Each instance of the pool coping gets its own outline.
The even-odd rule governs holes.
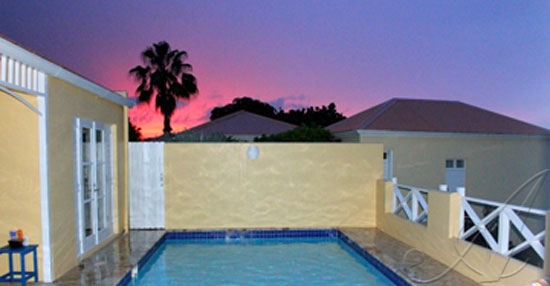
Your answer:
[[[317,237],[330,237],[337,238],[366,260],[386,277],[398,286],[415,285],[408,279],[398,274],[396,270],[386,265],[373,255],[363,248],[341,230],[337,228],[326,228],[314,229],[235,229],[213,230],[167,230],[162,236],[132,268],[132,269],[125,274],[116,285],[119,286],[131,285],[132,280],[166,240],[189,239],[215,239],[219,240],[269,238],[294,238]]]

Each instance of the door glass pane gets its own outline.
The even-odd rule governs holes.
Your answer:
[[[98,197],[99,196],[103,196],[104,192],[104,164],[97,164],[96,167],[96,183],[97,185],[96,189]]]
[[[85,162],[89,162],[90,160],[90,152],[91,134],[91,130],[88,128],[82,128],[82,161]]]
[[[84,206],[84,231],[85,237],[87,237],[91,235],[93,231],[92,226],[92,216],[91,209],[92,211],[91,204],[92,203],[85,203]]]
[[[456,168],[464,168],[464,160],[458,159],[460,160],[456,160]]]
[[[83,173],[82,174],[83,181],[82,182],[82,187],[84,198],[84,200],[87,200],[91,198],[92,192],[91,171],[91,166],[85,164],[82,168]]]
[[[446,160],[446,168],[454,168],[454,160]]]
[[[103,141],[103,131],[101,130],[96,130],[96,161],[100,162],[104,160],[103,157],[104,150]]]
[[[98,231],[104,229],[105,225],[105,217],[104,219],[105,213],[104,214],[105,206],[105,202],[104,198],[98,198],[97,204],[98,208]]]

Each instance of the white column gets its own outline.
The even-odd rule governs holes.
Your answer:
[[[545,258],[544,262],[545,268],[545,273],[546,279],[550,279],[550,211],[547,211],[546,216],[546,224],[545,231],[546,229],[545,238]]]
[[[49,208],[50,204],[49,199],[49,185],[48,156],[48,110],[47,95],[43,96],[38,96],[38,107],[41,113],[38,117],[39,135],[39,154],[40,192],[41,218],[42,244],[38,250],[42,249],[42,260],[43,282],[53,282],[53,271],[51,245],[50,211]]]

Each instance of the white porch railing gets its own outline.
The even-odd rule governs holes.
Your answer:
[[[506,256],[512,257],[530,248],[544,261],[545,257],[545,247],[543,243],[546,232],[544,228],[546,211],[476,198],[466,197],[464,188],[458,188],[457,192],[461,195],[461,208],[459,237],[464,240],[477,239],[477,241],[483,240],[491,250]],[[427,199],[429,191],[424,189],[398,184],[397,179],[393,177],[393,213],[408,220],[422,224],[426,223],[428,214],[428,203]],[[444,190],[446,186],[442,185],[439,189]]]
[[[539,224],[544,224],[546,211],[496,202],[462,196],[462,206],[463,210],[461,213],[462,229],[459,235],[461,239],[466,239],[478,232],[493,251],[508,256],[513,256],[531,247],[538,256],[544,260],[545,250],[542,242],[545,237],[545,228],[537,232],[531,226],[527,225],[525,217],[529,217],[534,221],[540,221]],[[493,209],[483,217],[481,219],[474,209],[475,205]],[[513,232],[519,236],[519,240],[524,240],[510,249],[511,234],[513,230],[512,225],[517,231]],[[492,233],[488,225],[492,223],[498,230],[498,236],[496,240]],[[467,215],[473,225],[469,229],[464,230],[466,221],[465,214]]]
[[[428,190],[404,185],[397,184],[397,178],[393,178],[394,191],[393,194],[393,213],[416,223],[424,224],[427,222],[428,210],[428,204],[427,199]]]

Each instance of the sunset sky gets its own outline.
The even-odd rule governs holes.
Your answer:
[[[166,39],[174,48],[187,51],[199,86],[200,94],[188,103],[181,103],[172,119],[174,132],[206,122],[212,108],[226,104],[236,97],[253,97],[285,109],[324,105],[335,102],[338,110],[349,116],[393,97],[458,100],[523,120],[550,129],[550,1],[292,1],[142,1],[71,1],[26,1],[0,0],[0,33],[62,65],[112,90],[127,90],[132,97],[137,85],[128,75],[128,70],[140,63],[140,52],[153,43]],[[131,121],[141,129],[146,137],[162,134],[162,116],[152,106],[138,105],[130,110]]]

